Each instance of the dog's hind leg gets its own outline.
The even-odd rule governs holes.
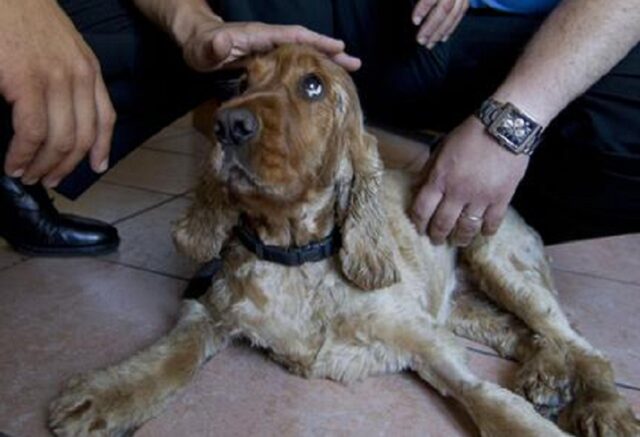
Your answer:
[[[421,377],[445,396],[452,396],[464,406],[480,430],[482,436],[501,437],[553,437],[566,435],[554,424],[544,418],[535,411],[532,405],[523,398],[491,382],[479,379],[467,367],[464,349],[449,330],[425,318],[417,320],[404,320],[399,324],[391,324],[384,322],[375,324],[373,334],[376,339],[386,344],[409,363],[410,368],[418,373]]]
[[[140,426],[159,412],[170,398],[191,380],[200,366],[224,346],[225,338],[218,333],[208,312],[201,304],[194,301],[184,301],[178,323],[168,335],[152,346],[117,365],[73,378],[68,382],[60,396],[50,404],[49,424],[51,431],[58,436],[121,436],[130,435]]]
[[[574,401],[561,413],[561,424],[573,432],[583,435],[635,436],[640,434],[640,425],[625,399],[618,393],[609,361],[574,330],[558,304],[549,266],[539,237],[511,210],[498,233],[491,238],[479,237],[469,247],[462,250],[462,255],[472,271],[482,291],[501,307],[517,316],[527,326],[566,357],[566,372],[571,381]],[[543,385],[545,366],[527,363],[519,375],[519,386],[536,395],[547,389]],[[547,357],[542,355],[537,362],[541,364]]]

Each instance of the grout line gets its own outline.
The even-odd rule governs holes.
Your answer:
[[[197,158],[201,156],[203,155],[197,153],[191,152],[186,152],[171,150],[167,150],[151,147],[144,147],[146,151],[147,150],[168,154],[183,156],[195,157]]]
[[[176,192],[168,192],[156,190],[138,186],[116,182],[105,180],[100,181],[105,184],[116,186],[133,189],[150,193],[155,194],[160,194],[172,196],[176,195]]]
[[[552,263],[552,268],[557,271],[570,274],[584,276],[595,279],[604,280],[615,282],[624,285],[632,285],[640,288],[640,283],[632,281],[627,281],[609,277],[603,276],[597,274],[572,270],[553,266]]]
[[[145,213],[165,205],[177,199],[182,198],[185,194],[174,194],[174,195],[155,204],[130,214],[124,217],[118,219],[113,222],[112,225],[120,224],[126,221],[139,216]]]
[[[117,265],[135,270],[153,274],[169,278],[187,282],[189,278],[164,272],[157,270],[147,268],[138,266],[120,261],[106,258],[100,258],[100,262],[101,261],[111,264]]]
[[[616,386],[623,389],[640,392],[640,387],[629,385],[625,383],[616,382]]]
[[[9,264],[1,268],[0,267],[0,272],[3,272],[11,269],[12,268],[22,264],[30,260],[32,258],[31,257],[24,255],[18,254],[21,258],[15,262]]]
[[[185,152],[169,150],[151,147],[144,147],[144,150],[173,155],[188,157],[201,158],[199,157],[203,156],[207,154],[201,154],[190,152]]]

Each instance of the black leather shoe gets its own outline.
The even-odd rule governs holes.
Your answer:
[[[45,189],[39,185],[33,186],[25,186],[17,180],[4,176],[0,176],[0,234],[15,250],[29,255],[62,256],[78,256],[103,254],[115,250],[120,242],[117,231],[114,227],[99,221],[70,215],[60,214],[54,207]]]

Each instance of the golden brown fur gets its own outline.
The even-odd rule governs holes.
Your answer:
[[[74,379],[51,405],[50,427],[58,435],[124,435],[158,413],[176,391],[186,386],[200,366],[234,338],[243,337],[269,350],[273,357],[299,375],[347,381],[410,368],[443,394],[457,398],[473,418],[483,436],[565,436],[559,428],[536,411],[559,416],[564,430],[588,436],[632,436],[640,430],[637,420],[616,390],[609,362],[572,329],[557,303],[549,269],[539,237],[511,210],[497,235],[490,238],[478,237],[468,249],[433,245],[417,232],[405,213],[411,199],[411,175],[383,170],[374,137],[364,131],[356,90],[345,72],[309,48],[284,47],[248,63],[248,90],[223,106],[249,108],[260,120],[260,135],[249,144],[232,149],[216,144],[205,177],[187,214],[175,225],[175,241],[182,251],[200,261],[223,254],[224,267],[200,302],[185,301],[177,327],[157,344],[118,365]],[[337,225],[342,231],[342,248],[336,257],[292,268],[260,260],[237,242],[231,233],[241,211],[264,242],[273,245],[302,245],[323,238]],[[480,341],[522,362],[515,389],[528,399],[475,376],[467,367],[464,352],[453,333]],[[308,73],[316,73],[325,85],[325,97],[313,102],[300,97],[299,80]]]

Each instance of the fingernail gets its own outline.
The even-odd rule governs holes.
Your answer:
[[[25,185],[33,185],[37,183],[38,181],[38,179],[37,178],[29,177],[28,178],[24,178],[20,181]]]
[[[424,45],[426,42],[426,38],[424,37],[418,37],[417,41],[420,45]]]
[[[104,173],[108,168],[109,164],[109,160],[107,159],[106,159],[99,165],[98,170],[99,173]]]
[[[418,25],[422,22],[422,17],[417,15],[415,16],[414,16],[412,20],[413,20],[413,24],[417,26]]]
[[[426,47],[427,47],[427,49],[431,50],[435,47],[435,43],[433,42],[429,42]]]
[[[59,184],[60,180],[56,178],[57,179],[47,179],[43,180],[43,185],[47,188],[54,188]]]
[[[443,42],[447,42],[449,40],[450,36],[451,35],[447,35],[443,37],[441,41]]]
[[[10,174],[10,177],[14,178],[18,178],[22,177],[24,173],[24,169],[18,169],[14,171]]]

